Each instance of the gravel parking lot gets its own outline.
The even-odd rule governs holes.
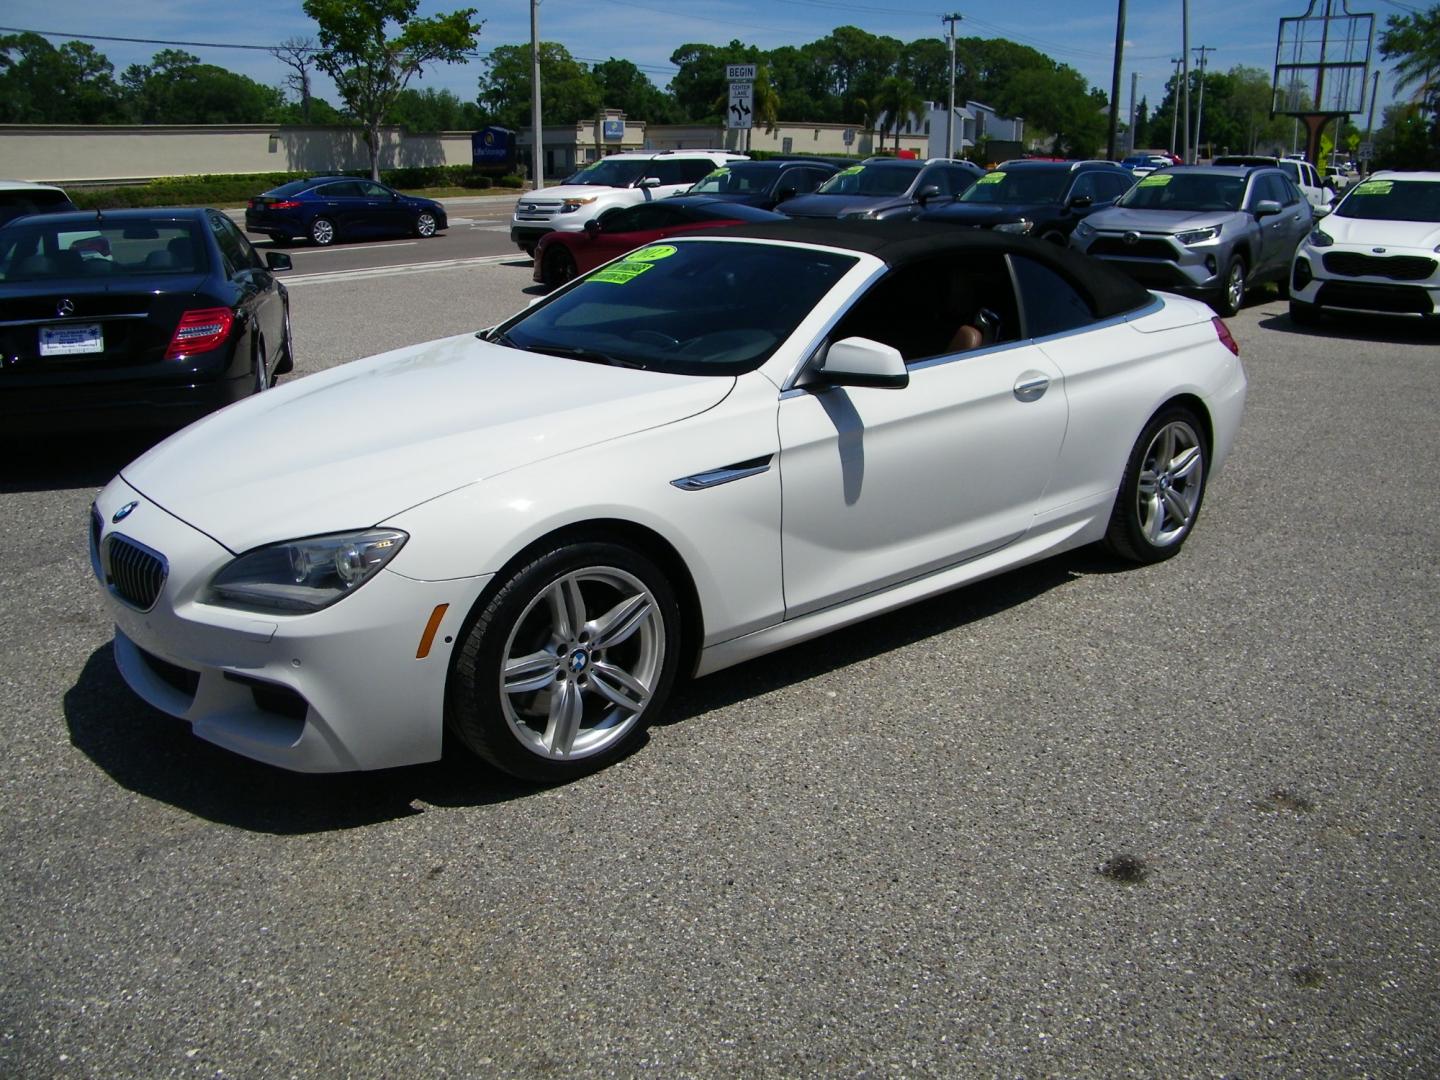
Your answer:
[[[1440,1076],[1440,728],[1437,658],[1440,441],[1431,437],[1440,391],[1436,337],[1368,324],[1298,332],[1271,296],[1231,320],[1252,382],[1245,427],[1182,556],[1157,567],[1123,570],[1095,553],[1070,554],[688,685],[641,751],[605,773],[556,790],[520,786],[456,753],[441,764],[359,776],[295,776],[212,749],[131,696],[114,670],[106,621],[85,553],[85,513],[96,490],[141,447],[134,439],[7,446],[0,534],[4,624],[0,852],[0,1076],[1220,1076]],[[528,300],[529,262],[508,257],[422,272],[291,280],[300,374],[396,345],[483,326]]]

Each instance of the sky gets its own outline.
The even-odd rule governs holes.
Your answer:
[[[960,13],[957,36],[1000,37],[1028,45],[1073,68],[1108,95],[1111,80],[1118,3],[1069,0],[979,0],[929,8],[923,0],[542,0],[538,7],[541,39],[561,42],[577,58],[594,64],[612,57],[632,61],[662,88],[677,69],[668,60],[675,48],[688,43],[724,44],[733,39],[766,49],[812,42],[844,24],[907,41],[945,35],[944,13]],[[87,35],[186,42],[185,51],[269,85],[281,86],[287,70],[263,50],[217,46],[274,45],[291,38],[314,37],[316,28],[297,0],[135,0],[96,7],[94,0],[5,0],[0,6],[0,33],[24,30],[46,32],[53,44]],[[1239,64],[1273,71],[1280,18],[1305,14],[1309,0],[1190,0],[1189,33],[1193,64],[1199,46],[1210,46],[1209,64],[1225,70]],[[1139,96],[1157,106],[1182,44],[1182,0],[1128,0],[1121,100],[1122,117],[1130,107],[1131,72],[1139,72]],[[473,5],[484,22],[477,53],[530,41],[530,0],[420,0],[419,13],[426,16]],[[411,86],[449,90],[463,100],[474,100],[484,65],[478,57],[469,63],[437,67]],[[143,63],[167,44],[90,40],[121,72],[131,63]],[[1394,0],[1350,0],[1352,13],[1374,12],[1377,39],[1387,16],[1417,10]],[[1382,70],[1376,118],[1394,96],[1392,74]],[[320,75],[315,92],[339,105],[332,86]],[[1318,13],[1326,0],[1314,0]]]

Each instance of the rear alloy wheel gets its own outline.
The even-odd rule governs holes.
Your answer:
[[[1188,409],[1177,406],[1162,410],[1146,426],[1133,447],[1105,537],[1106,545],[1118,556],[1139,563],[1154,563],[1167,559],[1178,553],[1194,526],[1203,499],[1209,454],[1196,416]]]
[[[638,552],[605,541],[583,541],[556,546],[513,572],[481,608],[457,652],[447,700],[447,722],[463,742],[478,755],[511,775],[543,782],[563,782],[607,766],[628,752],[664,705],[679,666],[679,612],[672,588],[657,566]]]
[[[1234,317],[1242,307],[1246,294],[1246,277],[1247,269],[1244,257],[1235,254],[1228,264],[1224,275],[1222,290],[1217,300],[1216,311],[1224,317]]]
[[[557,288],[574,278],[577,273],[577,266],[574,257],[565,247],[557,245],[551,247],[545,255],[542,270],[542,277],[545,284],[552,288]]]
[[[434,215],[427,211],[422,211],[416,219],[415,230],[416,235],[421,238],[429,238],[435,235],[437,227]]]
[[[323,217],[318,217],[311,224],[309,234],[312,241],[318,246],[328,246],[336,240],[336,230],[332,221]]]

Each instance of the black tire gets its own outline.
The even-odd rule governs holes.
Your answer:
[[[1292,323],[1302,326],[1311,326],[1319,323],[1321,318],[1320,312],[1317,306],[1313,304],[1293,299],[1289,300],[1289,315]]]
[[[437,223],[433,214],[428,211],[422,211],[417,216],[414,228],[414,234],[420,238],[431,238],[437,233]]]
[[[1218,313],[1225,317],[1234,317],[1243,306],[1246,293],[1246,277],[1248,269],[1244,257],[1237,253],[1227,263],[1220,290],[1213,306]]]
[[[309,235],[310,239],[318,246],[327,246],[333,243],[337,237],[337,231],[334,224],[330,219],[323,217],[318,217],[310,224]]]
[[[578,271],[574,257],[565,247],[557,245],[551,247],[545,255],[542,267],[543,283],[552,288],[557,288],[574,278]]]
[[[523,244],[519,246],[525,255],[525,256],[533,259],[536,251],[536,246],[532,244]]]
[[[1063,232],[1056,230],[1051,230],[1042,234],[1039,238],[1043,241],[1050,243],[1058,247],[1065,248],[1068,244],[1068,238]]]
[[[272,380],[266,362],[265,344],[263,339],[257,336],[255,345],[252,351],[252,395],[261,393],[272,385]]]
[[[288,303],[285,308],[283,335],[280,355],[272,371],[272,384],[278,376],[292,373],[294,365],[293,356],[294,350],[290,313]]]
[[[675,678],[680,656],[680,614],[673,590],[659,568],[644,555],[606,540],[579,540],[540,551],[505,576],[503,583],[483,596],[460,642],[448,684],[446,716],[450,729],[477,755],[513,776],[546,783],[561,783],[601,769],[628,753],[664,706]],[[504,684],[508,666],[512,686]]]
[[[1159,411],[1142,430],[1129,456],[1104,541],[1113,554],[1136,563],[1149,564],[1169,559],[1179,552],[1199,515],[1208,474],[1209,452],[1203,427],[1191,409],[1172,405]]]

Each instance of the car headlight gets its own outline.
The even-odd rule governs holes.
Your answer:
[[[1196,229],[1178,233],[1175,236],[1176,241],[1185,246],[1191,246],[1211,240],[1219,235],[1219,228],[1210,228]]]
[[[840,215],[845,219],[853,220],[868,219],[875,217],[876,212],[872,210],[864,210],[860,211],[855,211]]]
[[[1028,234],[1033,227],[1033,222],[1023,217],[1013,222],[1000,223],[993,226],[994,231],[1000,232],[1024,234]]]
[[[222,568],[211,581],[209,601],[225,605],[297,613],[315,612],[349,595],[376,574],[403,546],[409,535],[398,530],[376,529],[301,539],[269,545],[241,555]]]
[[[1333,238],[1321,229],[1317,227],[1313,229],[1308,236],[1307,241],[1310,246],[1322,248],[1332,246],[1334,242]]]
[[[560,213],[568,213],[579,209],[584,206],[594,203],[598,198],[598,196],[591,196],[587,197],[578,197],[566,198],[562,201]]]
[[[1086,221],[1083,220],[1077,223],[1073,231],[1073,235],[1081,239],[1089,238],[1096,230]]]

